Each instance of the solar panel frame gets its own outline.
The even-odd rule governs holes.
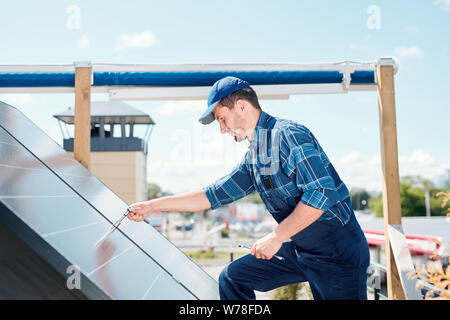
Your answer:
[[[25,243],[37,253],[62,276],[67,276],[67,267],[73,264],[56,250],[46,241],[41,237],[30,227],[19,218],[15,214],[13,210],[0,201],[0,219],[5,226],[12,231]],[[80,283],[82,283],[80,290],[85,295],[91,299],[100,300],[109,300],[113,298],[93,283],[84,273],[80,273]]]
[[[82,264],[82,260],[88,250],[93,250],[93,243],[110,227],[110,223],[103,217],[97,214],[92,215],[95,209],[78,196],[58,178],[44,169],[45,167],[36,160],[29,168],[17,167],[5,167],[1,160],[0,167],[3,178],[0,183],[0,199],[3,204],[3,209],[9,208],[9,212],[16,212],[16,222],[8,224],[21,235],[24,236],[22,225],[29,226],[28,238],[23,240],[29,243],[37,243],[36,238],[42,238],[47,242],[35,247],[38,252],[48,252],[49,245],[61,255],[68,258],[54,264],[61,273],[70,265],[68,261],[78,261],[80,269],[83,274],[90,274],[99,266],[93,265],[88,268]],[[142,250],[129,240],[121,233],[117,232],[108,239],[109,243],[113,243],[114,238],[121,237],[121,241],[114,241],[118,243],[127,242],[127,248],[133,249],[136,253],[142,255],[138,266],[146,265],[146,270],[151,267],[159,273],[164,272],[160,278],[164,278],[169,282],[175,281],[163,268],[152,260],[146,259]],[[76,225],[68,229],[66,225],[61,231],[61,224],[57,224],[57,228],[46,230],[52,217],[57,219],[61,215],[67,214],[61,221],[74,216],[76,214],[76,219],[91,223],[85,226]],[[86,246],[74,246],[74,239],[79,242],[85,239],[86,235],[80,235],[79,231],[96,226],[97,234],[89,230],[88,234],[91,238],[90,244]],[[22,176],[31,176],[30,182],[22,179],[22,183],[10,183],[5,177],[6,170],[15,172],[17,177]],[[60,261],[58,254],[46,255],[49,261]],[[145,285],[144,280],[135,281],[133,293],[139,293],[136,287],[140,284]],[[56,237],[69,238],[65,248],[61,247],[62,239],[53,239]],[[123,294],[118,296],[108,293],[106,297],[117,298],[131,298]],[[178,292],[177,296],[181,296],[185,299],[195,298],[191,293],[183,295]],[[79,249],[78,256],[71,255],[71,249],[75,247]],[[148,292],[148,288],[141,286],[141,294],[132,298],[140,298],[143,292]],[[18,148],[14,146],[15,152],[14,157],[20,161]],[[17,190],[9,187],[21,186],[20,190],[23,194],[17,195]],[[97,262],[102,265],[109,265],[112,261],[107,260]],[[67,208],[67,202],[71,200],[77,203],[71,207]],[[5,145],[1,144],[0,153],[3,159]],[[70,232],[77,231],[77,236],[70,239]],[[79,208],[79,212],[70,212],[73,207]],[[43,185],[27,183],[37,180]],[[58,200],[62,200],[59,208],[54,203]],[[35,205],[40,202],[47,203],[47,205]],[[24,184],[30,188],[23,190]],[[2,221],[5,214],[2,210]],[[60,192],[56,197],[54,192]],[[132,283],[125,280],[125,284]],[[49,217],[43,218],[48,213]],[[118,252],[119,256],[124,252]],[[90,209],[91,215],[87,214]],[[98,252],[103,253],[104,249]]]
[[[154,229],[144,224],[128,223],[130,224],[122,224],[119,230],[125,237],[137,246],[173,279],[188,291],[196,298],[204,298],[209,299],[217,297],[217,283],[180,250],[170,243],[172,253],[169,257],[162,250],[151,255],[147,252],[154,250],[155,246],[151,241],[147,241],[141,236],[145,233],[153,233],[152,236],[160,242],[168,240]],[[37,153],[46,153],[40,155],[45,159],[40,159],[45,166],[64,182],[76,193],[87,202],[110,223],[116,219],[117,212],[121,212],[126,208],[126,204],[122,201],[111,191],[92,175],[54,142],[52,141],[43,148],[38,148]],[[19,134],[21,138],[30,141],[31,148],[35,149],[37,140],[36,127],[18,111],[18,116],[12,114],[11,109],[0,108],[0,115],[7,120],[15,119],[15,124],[20,123],[20,131],[17,127],[12,128],[14,133],[8,133],[12,135]],[[115,214],[103,214],[107,208],[101,204],[105,196],[115,200]],[[14,141],[10,139],[0,138],[0,142],[8,143],[7,148],[13,149]],[[162,265],[158,261],[165,265],[174,266],[170,272]],[[14,203],[13,199],[5,200],[8,204]],[[36,171],[40,169],[32,168],[28,165],[27,169]],[[74,182],[82,192],[73,187]],[[49,157],[50,151],[54,152],[53,156]],[[24,134],[22,130],[31,129]],[[23,117],[18,122],[16,117]],[[64,197],[66,195],[62,194],[58,196]],[[197,295],[192,292],[196,290]],[[34,131],[34,135],[29,133]],[[38,155],[33,155],[38,159]],[[31,175],[36,174],[34,171]]]

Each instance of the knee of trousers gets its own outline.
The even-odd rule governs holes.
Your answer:
[[[231,280],[228,274],[228,264],[221,272],[218,279],[219,286],[221,287],[225,286],[231,282]]]

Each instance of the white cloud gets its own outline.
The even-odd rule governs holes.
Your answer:
[[[346,183],[349,188],[356,187],[363,187],[368,190],[375,191],[381,191],[382,187],[382,177],[381,156],[378,154],[366,156],[357,151],[352,151],[340,158],[336,161],[332,161],[342,180]],[[415,176],[419,175],[424,178],[434,180],[449,169],[449,163],[444,161],[439,161],[429,153],[421,149],[417,149],[408,155],[399,155],[399,171],[400,177],[410,175]]]
[[[433,3],[438,6],[442,8],[442,9],[446,11],[450,11],[450,0],[435,0]]]
[[[79,45],[81,48],[85,48],[89,46],[89,40],[87,36],[88,35],[83,34],[80,39],[79,41]]]
[[[237,143],[229,136],[225,136],[220,134],[217,128],[210,128],[199,125],[194,128],[193,134],[186,130],[177,130],[167,139],[172,148],[167,154],[164,160],[158,160],[154,161],[150,159],[147,167],[148,173],[148,181],[156,182],[165,190],[169,190],[172,192],[183,192],[200,188],[215,181],[224,175],[230,172],[235,165],[238,164],[248,149],[248,142]]]
[[[446,170],[449,169],[449,162],[443,162],[439,161],[434,157],[432,155],[421,149],[413,151],[411,155],[399,155],[400,171],[401,176],[409,175],[420,175],[425,178],[433,180],[440,175]]]
[[[340,160],[345,163],[359,162],[359,161],[363,160],[363,156],[357,151],[352,151],[342,157],[341,158]]]
[[[177,193],[190,191],[201,188],[211,183],[216,179],[230,171],[232,169],[224,170],[223,164],[218,163],[184,162],[165,161],[161,161],[150,162],[148,168],[148,182],[155,182],[161,186],[163,190]]]
[[[194,151],[192,157],[185,161],[173,158],[168,160],[148,161],[148,181],[158,183],[163,189],[176,193],[190,191],[201,188],[215,181],[232,170],[235,165],[239,163],[246,151],[248,146],[247,142],[236,143],[230,139],[225,139],[219,134],[211,133],[211,139],[202,138],[192,140],[200,144],[196,150],[196,145],[189,145]],[[337,159],[330,159],[341,178],[349,189],[356,187],[362,187],[369,191],[382,191],[382,167],[380,154],[365,155],[357,151],[352,151]],[[449,169],[450,161],[438,160],[431,154],[421,149],[417,149],[409,154],[399,156],[399,171],[400,177],[410,175],[415,176],[419,175],[424,178],[434,181]]]
[[[147,167],[148,173],[148,181],[156,182],[165,190],[177,193],[189,191],[201,188],[215,181],[231,171],[235,167],[246,152],[227,154],[224,148],[215,148],[209,145],[204,147],[200,155],[205,155],[204,159],[199,158],[199,156],[195,156],[189,161],[164,160],[150,161]]]
[[[121,35],[116,38],[116,44],[113,49],[115,51],[125,51],[131,48],[147,48],[155,44],[156,40],[155,36],[152,31],[145,31],[141,33],[127,34]]]
[[[413,46],[409,47],[399,47],[395,48],[395,52],[398,57],[400,58],[413,57],[422,57],[423,55],[423,51],[419,48],[416,46]]]
[[[181,113],[194,113],[199,114],[206,110],[206,105],[205,101],[168,101],[156,107],[156,112],[163,116],[172,116],[177,115]]]
[[[374,191],[381,191],[381,159],[379,155],[364,156],[359,151],[352,151],[343,156],[335,161],[331,160],[341,178],[350,190],[352,187],[363,187],[367,190]]]
[[[0,96],[0,101],[2,101],[15,107],[18,107],[26,105],[30,103],[31,101],[31,95],[29,94],[3,94],[1,95]]]

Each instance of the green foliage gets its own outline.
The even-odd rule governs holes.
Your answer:
[[[435,195],[441,192],[449,191],[446,189],[441,189],[433,187],[432,183],[417,176],[406,176],[401,179],[400,188],[400,192],[402,212],[402,216],[426,216],[426,210],[425,193],[427,189],[430,195],[430,216],[442,216],[446,215],[446,210],[441,206],[441,202],[437,196]],[[369,209],[375,212],[376,217],[383,217],[382,195],[378,196],[372,196],[369,201]]]
[[[369,206],[370,195],[365,189],[361,188],[353,188],[350,190],[350,194],[352,206],[353,211],[354,210],[363,210],[368,208]]]
[[[305,282],[301,283],[297,283],[291,284],[275,289],[273,296],[274,300],[297,300],[301,299],[306,300],[313,300],[313,298],[309,285]]]
[[[158,184],[154,183],[149,183],[148,186],[148,197],[151,198],[159,197],[161,196],[162,190]]]
[[[182,212],[183,216],[184,214],[185,219],[189,220],[193,218],[194,217],[196,213],[194,212]]]
[[[219,255],[210,250],[206,251],[201,251],[191,252],[187,253],[190,258],[198,260],[205,259],[211,259],[218,258],[219,256]]]
[[[375,212],[375,217],[383,217],[383,207],[382,196],[380,195],[376,196],[372,196],[369,201],[369,207],[371,211]]]
[[[400,194],[401,200],[402,216],[423,216],[426,214],[425,201],[425,195],[423,190],[417,188],[413,188],[411,184],[407,183],[400,183]]]
[[[446,194],[448,198],[450,194],[450,189],[436,189],[438,188],[430,190],[430,198],[431,216],[443,216],[448,215],[449,212],[450,214],[450,208],[445,208],[447,202],[443,202],[442,198],[439,197],[444,194]]]
[[[229,231],[226,229],[222,229],[221,232],[221,237],[224,238],[229,238]]]
[[[184,253],[194,260],[198,262],[204,262],[205,260],[218,259],[221,261],[226,260],[224,261],[229,261],[230,257],[230,253],[228,252],[215,252],[211,250],[203,250],[199,251],[187,251]],[[248,253],[242,252],[234,252],[234,259],[237,259]]]

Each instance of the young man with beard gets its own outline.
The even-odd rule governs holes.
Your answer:
[[[219,291],[221,299],[233,300],[244,299],[255,299],[255,291],[268,291],[287,284],[308,281],[315,299],[367,299],[366,282],[370,256],[367,242],[353,212],[348,190],[311,131],[301,124],[272,116],[261,110],[256,94],[247,81],[233,77],[226,77],[217,81],[212,87],[208,97],[208,108],[198,121],[206,125],[217,119],[221,133],[231,134],[237,142],[248,140],[251,145],[242,160],[230,173],[203,189],[177,195],[164,197],[131,205],[130,220],[143,221],[146,216],[155,211],[198,211],[217,208],[230,203],[257,191],[269,211],[278,223],[276,229],[254,243],[249,254],[234,261],[225,267],[219,278]],[[274,255],[284,258],[278,260]]]

